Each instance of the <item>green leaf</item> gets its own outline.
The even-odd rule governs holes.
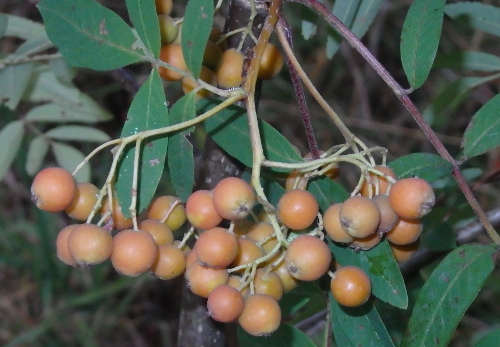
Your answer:
[[[403,25],[400,48],[402,63],[405,73],[412,88],[419,88],[425,81],[432,67],[439,43],[443,19],[444,7],[446,0],[414,0],[410,8]]]
[[[6,31],[7,29],[8,21],[8,17],[4,14],[0,14],[0,37],[2,37]]]
[[[469,26],[495,35],[500,36],[500,8],[478,2],[463,2],[459,3],[445,5],[445,14],[454,19],[462,19]]]
[[[218,145],[222,147],[225,151],[248,167],[252,167],[252,151],[247,115],[244,109],[238,106],[232,105],[214,115],[204,122],[207,133],[211,136]],[[259,118],[259,125],[265,156],[268,160],[292,163],[301,162],[302,159],[295,149],[286,138],[270,125]],[[198,113],[206,112],[218,105],[220,101],[213,99],[205,99],[198,102]],[[280,172],[287,172],[291,170],[287,169],[273,169],[273,171]]]
[[[2,149],[0,152],[0,180],[2,180],[10,168],[15,158],[16,158],[22,142],[24,134],[24,127],[22,121],[14,121],[9,123],[1,129],[0,134],[0,148]]]
[[[160,39],[160,33],[158,19],[155,8],[155,0],[126,0],[127,9],[131,20],[138,34],[146,48],[148,49],[155,58],[158,58],[161,44]]]
[[[49,143],[43,134],[33,139],[30,143],[28,150],[26,164],[25,169],[29,175],[33,175],[37,173],[40,169],[42,165],[49,148]]]
[[[110,120],[110,114],[99,106],[96,104],[87,106],[91,106],[85,110],[86,105],[83,103],[73,108],[69,105],[63,105],[52,103],[48,103],[33,108],[27,113],[26,118],[27,120],[35,122],[60,122],[64,123],[69,122],[96,123],[94,122],[106,121]],[[90,109],[92,106],[96,106],[94,110]],[[93,101],[89,98],[88,101]]]
[[[73,147],[62,143],[52,142],[51,144],[54,155],[58,165],[72,173],[76,167],[86,158],[80,151]],[[85,164],[74,177],[77,182],[90,182],[90,177],[91,169],[89,163]]]
[[[28,86],[28,83],[33,72],[34,64],[30,62],[31,63],[26,63],[14,65],[10,65],[0,70],[0,99],[2,103],[13,110],[15,110],[18,104],[22,98]]]
[[[119,68],[145,59],[143,52],[139,51],[136,46],[136,38],[131,29],[117,14],[93,0],[42,0],[37,6],[41,12],[49,38],[54,42],[63,56],[67,59],[68,63],[74,66],[91,68],[97,70],[106,70]]]
[[[496,247],[477,244],[469,244],[456,249],[445,258],[435,269],[422,288],[418,296],[409,321],[406,333],[401,344],[402,347],[417,346],[433,346],[437,345],[444,346],[448,343],[457,325],[467,309],[474,299],[494,267],[492,255],[497,251]]]
[[[500,105],[500,95],[496,95],[480,108],[473,117],[466,130],[463,137],[464,159],[468,159],[475,156],[482,154],[500,145],[500,117],[498,117],[498,112]]]
[[[474,343],[474,347],[489,347],[497,345],[500,340],[500,329],[496,329],[481,339],[475,344]]]
[[[5,36],[10,36],[19,38],[24,40],[28,40],[33,37],[45,32],[45,29],[43,25],[23,17],[13,15],[5,14],[1,14],[7,18],[7,26],[5,32]]]
[[[317,200],[321,210],[326,211],[331,204],[345,201],[350,195],[343,187],[331,179],[327,177],[319,177],[309,181],[308,185],[307,190],[314,195]]]
[[[429,153],[413,153],[400,157],[387,165],[394,170],[398,178],[407,178],[416,176],[431,182],[447,175],[451,175],[452,165],[448,161],[437,155]]]
[[[439,252],[442,251],[447,251],[456,248],[456,238],[457,236],[453,229],[449,223],[442,222],[437,224],[438,225],[433,226],[431,230],[426,230],[421,238],[422,242],[421,244],[426,248],[430,250]]]
[[[60,140],[73,141],[92,142],[103,143],[110,140],[110,137],[104,132],[98,129],[93,128],[85,126],[71,125],[67,125],[54,128],[45,133],[46,136],[53,139]]]
[[[134,98],[128,112],[127,119],[121,133],[121,137],[126,137],[145,130],[156,129],[168,126],[168,112],[162,83],[156,69],[154,69]],[[142,142],[140,154],[137,197],[137,214],[146,208],[153,197],[165,166],[165,157],[167,152],[168,136],[157,136],[159,137],[148,138]],[[133,180],[135,146],[130,146],[124,152],[119,164],[117,179],[115,187],[122,211],[126,217],[130,217],[129,207],[133,196],[131,192]]]
[[[326,298],[324,293],[315,282],[301,282],[294,289],[289,292],[285,293],[279,302],[282,312],[282,316],[288,316],[297,312],[302,309],[305,305],[312,306],[317,305],[323,309],[326,303]]]
[[[377,347],[388,347],[394,345],[377,311],[370,301],[364,305],[359,307],[341,307],[330,293],[330,314],[334,336],[338,346],[346,347],[350,346]]]
[[[363,0],[359,7],[355,18],[352,24],[351,30],[358,38],[362,38],[366,33],[369,27],[372,23],[378,13],[378,11],[384,0]]]
[[[348,27],[350,27],[359,8],[359,6],[362,0],[337,0],[334,4],[332,12],[342,23]],[[328,31],[326,47],[326,53],[329,60],[336,53],[339,48],[342,41],[342,36],[332,29]]]
[[[213,0],[189,0],[186,7],[183,23],[183,28],[189,28],[189,30],[182,30],[181,40],[183,56],[186,63],[193,76],[198,77],[200,74],[203,57],[206,45],[213,25],[214,7]]]
[[[171,181],[177,195],[184,203],[190,195],[192,191],[194,183],[194,168],[193,145],[187,140],[187,135],[193,131],[194,127],[189,128],[172,135],[169,140],[168,153],[167,158]],[[177,124],[192,119],[196,116],[195,103],[196,98],[195,93],[192,92],[187,94],[177,101],[171,108],[169,114],[169,119],[172,124]]]
[[[281,324],[277,330],[269,336],[263,337],[256,337],[249,334],[239,327],[237,332],[239,345],[241,347],[263,347],[276,346],[299,347],[317,347],[307,335],[298,329],[288,324]]]
[[[455,51],[450,53],[438,55],[434,63],[433,68],[448,68],[461,70],[484,71],[490,72],[491,71],[500,71],[500,57],[490,54],[482,52]]]
[[[340,246],[332,242],[329,243],[336,260],[343,266],[350,265],[359,267],[367,273],[372,283],[372,293],[379,299],[396,307],[406,309],[408,306],[408,297],[404,281],[398,266],[394,258],[388,242],[384,240],[375,247],[368,251],[358,252],[348,247]]]

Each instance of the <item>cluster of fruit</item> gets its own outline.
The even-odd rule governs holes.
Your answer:
[[[243,81],[243,72],[245,57],[239,50],[232,48],[226,50],[224,37],[219,29],[214,28],[211,33],[204,52],[203,63],[200,73],[199,79],[208,84],[225,89],[239,87]],[[188,68],[184,59],[181,45],[182,21],[173,19],[170,15],[172,10],[171,1],[156,1],[156,7],[159,20],[162,45],[159,59],[180,71],[187,72]],[[268,42],[259,65],[258,77],[265,80],[270,79],[277,75],[281,69],[284,61],[281,53],[275,45]],[[190,76],[166,67],[159,67],[160,76],[166,81],[177,81],[182,80],[182,89],[186,94],[198,88],[197,96],[202,98],[210,95],[209,90],[201,88],[197,80]]]

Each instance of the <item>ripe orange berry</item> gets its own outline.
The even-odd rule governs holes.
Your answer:
[[[243,54],[235,49],[226,49],[222,54],[218,69],[217,69],[216,73],[218,85],[222,88],[228,89],[229,88],[239,87],[243,81],[242,72],[243,68],[244,58]]]
[[[418,239],[421,234],[423,229],[423,225],[420,220],[414,220],[401,218],[395,226],[389,231],[385,235],[388,241],[394,244],[401,245],[406,245],[414,242]]]
[[[242,294],[238,290],[227,284],[224,284],[217,287],[208,295],[207,306],[209,314],[214,320],[226,323],[236,320],[242,314],[245,304],[245,300]]]
[[[397,177],[394,171],[390,167],[378,165],[373,168],[385,174],[386,176],[379,176],[373,173],[374,172],[369,172],[368,177],[362,184],[360,191],[360,195],[368,197],[379,194],[383,194],[387,193],[390,183],[387,178],[387,176],[392,177],[394,179],[398,178]],[[377,193],[377,183],[379,188]],[[370,194],[370,188],[371,189],[371,196]]]
[[[194,249],[196,252],[198,260],[204,266],[216,268],[224,268],[231,264],[236,257],[238,252],[238,243],[236,235],[223,228],[215,227],[202,232],[195,243]]]
[[[297,169],[291,171],[288,175],[285,182],[285,189],[288,191],[296,189],[301,190],[305,190],[307,186],[308,180],[309,179],[304,176],[304,173]]]
[[[229,275],[226,269],[216,269],[203,266],[199,262],[195,262],[186,270],[185,275],[186,280],[188,286],[193,293],[199,296],[207,298],[210,293],[218,286],[227,283]]]
[[[341,243],[348,243],[352,242],[354,238],[349,234],[345,231],[340,222],[340,218],[339,213],[343,203],[335,203],[330,206],[325,212],[323,216],[323,222],[324,228],[327,233],[333,241]]]
[[[252,240],[241,236],[238,240],[238,252],[236,257],[232,263],[230,267],[236,267],[245,264],[249,264],[253,262],[257,259],[262,257],[265,255],[263,250]],[[244,272],[244,269],[242,269],[237,272]]]
[[[218,182],[213,191],[213,198],[214,206],[221,217],[230,220],[237,220],[245,218],[252,209],[256,201],[256,196],[251,186],[247,182],[240,178],[236,177],[227,177]]]
[[[56,241],[56,249],[59,260],[68,265],[72,266],[76,266],[77,264],[75,260],[71,254],[68,247],[68,238],[71,232],[78,224],[72,224],[74,225],[69,225],[62,229],[58,234]]]
[[[284,60],[283,56],[276,46],[270,43],[267,43],[259,65],[258,73],[258,77],[265,80],[270,79],[277,75],[282,68]]]
[[[31,187],[31,198],[38,208],[44,211],[51,212],[61,212],[70,205],[74,198],[76,191],[76,185],[73,177],[69,171],[58,167],[52,167],[41,170],[35,177]]]
[[[187,218],[193,227],[201,229],[209,229],[218,225],[223,219],[215,209],[212,194],[212,192],[205,190],[198,190],[191,194],[186,203],[186,212]]]
[[[369,250],[373,248],[381,242],[382,238],[382,236],[378,233],[374,233],[364,238],[356,238],[351,242],[349,246],[357,250]]]
[[[211,39],[207,42],[203,58],[203,64],[207,66],[208,68],[216,70],[218,66],[222,56],[222,48],[215,42]]]
[[[155,0],[156,10],[157,13],[159,14],[163,14],[170,15],[171,12],[173,7],[173,1],[171,0]]]
[[[256,294],[265,294],[270,296],[279,301],[283,295],[284,291],[284,287],[280,277],[275,272],[269,271],[263,268],[258,268],[255,274],[254,281],[253,283]]]
[[[242,296],[244,297],[248,296],[249,293],[250,295],[250,290],[248,285],[242,287],[243,282],[241,277],[236,275],[233,275],[229,277],[227,284],[228,285],[236,289],[241,292]]]
[[[325,274],[328,270],[332,259],[330,250],[326,243],[316,237],[309,235],[301,235],[296,238],[289,244],[285,258],[286,267],[292,276],[303,281],[313,281],[318,279]]]
[[[155,241],[158,246],[162,245],[173,244],[174,240],[173,234],[169,227],[165,224],[155,219],[147,219],[139,223],[139,229],[147,232],[151,234]]]
[[[389,198],[387,195],[375,195],[372,199],[376,204],[380,212],[381,217],[380,218],[380,222],[376,232],[383,234],[392,229],[399,219],[399,217],[390,205]]]
[[[67,239],[67,244],[70,254],[78,265],[93,265],[104,262],[106,260],[110,257],[113,249],[113,239],[110,233],[103,228],[95,225],[86,223],[78,225],[72,230]]]
[[[167,45],[162,46],[159,56],[160,60],[180,70],[187,72],[188,68],[183,56],[182,49],[181,45],[176,43],[172,43]],[[179,80],[183,78],[182,74],[174,70],[163,67],[158,67],[158,72],[162,78],[168,81],[175,81]]]
[[[401,218],[412,219],[418,219],[428,214],[431,210],[435,203],[435,196],[432,188],[428,182],[420,178],[415,177],[398,180],[392,187],[389,194],[389,198],[390,204],[393,209]]]
[[[184,205],[178,202],[173,209],[169,212],[171,208],[172,204],[178,200],[175,196],[165,195],[157,198],[152,201],[148,209],[147,217],[153,219],[157,220],[162,221],[173,231],[179,229],[184,223],[186,219],[186,213]]]
[[[283,259],[273,270],[280,278],[283,284],[283,289],[285,293],[290,291],[296,287],[299,284],[299,280],[292,276],[288,270],[286,264],[285,260]]]
[[[151,267],[151,271],[152,271],[154,275],[163,280],[167,280],[175,278],[181,275],[185,271],[186,267],[186,257],[182,251],[178,248],[169,244],[158,246],[158,253],[156,258]]]
[[[380,221],[380,212],[376,204],[369,198],[362,196],[354,196],[347,199],[342,205],[339,212],[340,222],[345,231],[354,237],[363,238],[373,234],[378,228]]]
[[[186,255],[186,269],[187,269],[193,264],[198,262],[198,260],[197,255],[195,250],[190,250]]]
[[[265,254],[267,254],[275,248],[278,242],[276,237],[274,228],[270,223],[266,222],[262,222],[255,224],[245,236],[245,237],[253,240],[261,247]]]
[[[301,190],[292,190],[287,192],[279,199],[277,214],[279,220],[287,227],[294,230],[301,230],[310,226],[316,218],[319,210],[319,206],[315,197],[307,191]]]
[[[117,230],[124,230],[133,227],[133,218],[125,218],[123,213],[118,199],[114,193],[112,201],[112,211],[110,217],[106,218],[105,223],[112,223],[112,227]],[[101,215],[106,214],[109,210],[109,200],[107,196],[103,201],[101,209]]]
[[[395,259],[399,264],[408,260],[415,254],[419,247],[420,243],[420,238],[415,241],[415,242],[405,245],[399,245],[393,244],[389,242],[391,249]]]
[[[120,232],[113,237],[113,251],[111,255],[111,262],[116,271],[126,276],[135,277],[149,270],[153,264],[157,257],[158,251],[158,247],[152,235],[148,232],[141,230],[136,230],[128,229]]]
[[[353,266],[344,266],[335,271],[331,281],[331,291],[334,298],[341,305],[351,307],[360,306],[367,302],[371,294],[371,282],[367,274],[360,268]]]
[[[75,195],[71,203],[65,210],[69,217],[77,220],[84,221],[87,219],[97,201],[97,197],[99,193],[99,189],[91,183],[86,182],[84,183],[78,183],[76,187]]]
[[[248,333],[255,336],[264,336],[269,335],[273,332],[278,329],[281,319],[281,310],[277,301],[273,298],[267,295],[261,294],[253,294],[248,296],[245,302],[245,307],[238,320],[241,327]]]
[[[207,67],[206,66],[202,66],[199,78],[203,81],[209,84],[214,85],[216,84],[216,80],[214,72]],[[199,86],[198,81],[189,76],[184,76],[182,79],[182,88],[184,93],[187,94],[192,91]],[[195,94],[199,98],[205,98],[209,96],[211,92],[206,89],[201,89]]]

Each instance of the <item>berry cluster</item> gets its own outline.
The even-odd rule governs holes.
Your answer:
[[[203,58],[203,63],[200,74],[199,79],[207,84],[225,89],[239,87],[243,81],[243,73],[245,57],[238,49],[231,48],[227,49],[225,45],[225,35],[217,28],[213,28],[206,46]],[[156,1],[156,7],[158,15],[162,45],[159,59],[180,71],[187,73],[188,68],[184,59],[181,46],[182,24],[182,19],[174,19],[170,16],[172,9],[171,1]],[[258,78],[265,80],[270,79],[277,75],[283,66],[284,59],[281,53],[275,45],[268,42],[259,65]],[[210,96],[210,91],[201,87],[199,82],[192,77],[166,67],[159,67],[160,77],[167,81],[177,81],[182,80],[182,89],[186,94],[196,89],[198,90],[196,95],[201,98]]]

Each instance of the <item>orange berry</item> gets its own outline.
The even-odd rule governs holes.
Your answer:
[[[245,237],[253,240],[261,247],[265,254],[267,254],[275,248],[278,243],[273,226],[267,222],[262,222],[255,224],[245,236]]]
[[[139,223],[139,229],[150,233],[153,237],[157,245],[162,245],[173,244],[174,240],[173,234],[169,227],[165,224],[155,219],[147,219]]]
[[[435,203],[435,196],[432,188],[428,182],[420,178],[415,177],[398,180],[392,187],[389,194],[389,198],[390,204],[393,209],[401,218],[412,219],[418,219],[428,214],[431,210]]]
[[[244,58],[243,54],[235,49],[226,49],[222,54],[218,69],[217,69],[216,73],[218,85],[222,88],[228,89],[229,88],[239,87],[243,81],[242,72],[243,68]]]
[[[238,252],[236,257],[232,263],[230,267],[236,267],[244,264],[248,264],[252,263],[257,259],[262,257],[265,255],[263,250],[252,240],[241,236],[238,240]],[[244,269],[243,269],[238,272],[244,272]]]
[[[193,227],[201,229],[209,229],[218,225],[223,219],[215,209],[212,192],[205,190],[199,190],[194,192],[193,192],[186,202],[186,212],[187,218]]]
[[[376,204],[369,198],[362,196],[354,196],[347,199],[342,205],[339,212],[340,222],[345,231],[354,237],[363,238],[373,234],[378,228],[380,221],[380,212]]]
[[[158,247],[158,253],[156,258],[151,267],[153,274],[159,278],[165,280],[173,279],[181,275],[185,271],[186,267],[186,257],[182,251],[176,247],[170,244],[166,244]]]
[[[408,260],[415,254],[419,247],[420,243],[420,238],[414,242],[409,244],[403,245],[399,245],[393,244],[389,242],[391,249],[395,259],[399,264]]]
[[[343,203],[337,203],[331,205],[325,212],[323,216],[323,222],[324,228],[327,233],[333,241],[341,243],[351,243],[354,239],[350,234],[345,231],[340,222],[340,218],[339,213]]]
[[[93,265],[104,262],[106,260],[110,257],[113,249],[113,239],[110,233],[103,228],[95,225],[86,223],[78,225],[72,230],[67,239],[67,244],[70,254],[78,265]]]
[[[284,60],[283,56],[276,46],[270,43],[267,43],[261,59],[259,65],[258,73],[258,77],[265,80],[270,79],[277,75],[282,68]]]
[[[38,208],[44,211],[51,212],[61,212],[70,205],[74,198],[76,191],[76,185],[73,177],[69,171],[58,167],[51,167],[42,170],[35,176],[31,188],[31,198]]]
[[[209,314],[214,320],[227,323],[235,320],[242,314],[245,304],[245,300],[242,294],[236,289],[226,284],[224,284],[217,287],[208,295],[207,306]]]
[[[171,0],[155,0],[156,10],[157,13],[159,14],[163,14],[170,15],[171,12],[173,7],[173,1]]]
[[[344,266],[335,271],[331,281],[331,291],[334,298],[341,305],[349,307],[353,307],[360,306],[367,302],[371,294],[371,282],[367,274],[360,268],[353,266]]]
[[[216,268],[224,268],[231,264],[236,257],[238,252],[238,243],[236,235],[223,228],[215,227],[202,232],[195,243],[194,249],[196,252],[198,260],[204,266]]]
[[[292,276],[288,270],[286,264],[286,263],[283,259],[273,270],[280,278],[282,282],[283,286],[283,289],[285,293],[290,291],[296,287],[299,283],[299,280]]]
[[[114,193],[112,201],[112,211],[110,217],[106,218],[105,223],[112,223],[112,227],[117,230],[123,230],[128,229],[133,227],[133,218],[125,218],[123,213],[118,199]],[[107,196],[103,201],[102,206],[100,211],[101,215],[106,214],[109,210],[109,200]]]
[[[301,235],[290,242],[285,259],[287,269],[293,277],[303,281],[313,281],[318,279],[325,274],[328,270],[332,259],[330,250],[326,243],[316,237],[309,235]]]
[[[213,200],[214,206],[221,217],[230,220],[237,220],[245,218],[252,209],[256,201],[256,196],[251,186],[247,182],[240,178],[236,177],[227,177],[218,182],[213,191]]]
[[[253,282],[256,295],[257,294],[265,294],[270,296],[279,301],[283,295],[284,291],[284,287],[280,277],[275,272],[269,271],[263,268],[259,268],[256,272]]]
[[[111,255],[111,262],[116,271],[126,276],[135,277],[149,270],[153,264],[157,257],[158,251],[158,247],[152,235],[148,232],[141,230],[136,230],[128,229],[120,232],[113,237],[113,251]]]
[[[349,246],[357,250],[369,250],[373,248],[381,242],[382,238],[382,236],[378,233],[374,233],[364,238],[356,238],[351,242]]]
[[[244,297],[248,296],[249,293],[250,295],[250,290],[248,285],[242,287],[243,282],[241,277],[236,275],[233,275],[229,277],[227,284],[228,285],[240,291],[243,296]]]
[[[204,54],[203,59],[203,64],[207,66],[208,68],[213,69],[217,69],[223,53],[221,47],[215,42],[211,40],[209,40],[206,45]]]
[[[401,245],[406,245],[414,242],[418,239],[421,234],[423,229],[423,225],[420,220],[413,220],[401,218],[395,226],[389,231],[385,235],[388,241],[394,244]]]
[[[203,81],[211,85],[216,85],[216,80],[214,72],[207,67],[206,66],[202,66],[199,78]],[[184,93],[187,94],[192,91],[199,86],[198,81],[189,76],[184,76],[182,79],[182,88]],[[200,98],[205,98],[209,96],[211,92],[206,89],[200,89],[195,95]]]
[[[281,319],[281,310],[277,301],[273,298],[267,295],[261,294],[252,294],[246,298],[244,309],[239,318],[238,321],[241,327],[248,333],[255,336],[264,336],[269,335],[273,332],[278,329]]]
[[[68,238],[71,232],[78,224],[72,224],[74,225],[69,225],[62,229],[58,234],[56,241],[56,249],[59,260],[68,265],[72,266],[76,266],[77,264],[75,260],[71,254],[68,247]]]
[[[392,229],[399,219],[399,217],[390,205],[389,198],[387,195],[375,195],[372,199],[376,204],[380,212],[381,217],[380,218],[380,222],[376,232],[383,234]]]
[[[78,183],[76,187],[75,195],[71,203],[65,210],[69,217],[77,220],[84,221],[86,220],[92,211],[97,201],[97,197],[99,193],[99,189],[91,183],[86,182],[84,183]]]
[[[148,209],[147,217],[153,219],[161,221],[165,220],[165,224],[173,231],[179,229],[184,223],[186,219],[186,213],[184,205],[181,203],[177,203],[174,208],[170,211],[171,205],[179,199],[174,196],[166,195],[157,198],[152,201]]]
[[[383,194],[387,193],[390,183],[387,178],[387,176],[392,177],[394,179],[398,178],[397,177],[394,171],[390,167],[378,165],[373,168],[385,174],[386,176],[379,176],[373,173],[374,172],[369,172],[368,177],[363,181],[360,191],[360,195],[368,197],[379,194]],[[377,193],[377,183],[379,188]],[[371,190],[371,196],[370,193],[370,188]]]
[[[183,56],[182,49],[181,45],[176,43],[172,43],[167,45],[162,46],[159,56],[160,60],[180,70],[187,72],[188,68]],[[183,74],[168,68],[162,67],[158,67],[158,72],[162,78],[168,81],[175,81],[179,80],[183,78]]]
[[[228,273],[226,269],[216,269],[203,266],[199,262],[195,262],[186,270],[185,275],[186,280],[189,287],[192,292],[197,295],[203,297],[207,298],[210,293],[218,286],[227,283],[229,277]]]
[[[301,190],[292,190],[287,192],[279,199],[277,214],[279,220],[287,227],[294,230],[302,230],[310,226],[316,218],[319,210],[319,206],[315,197],[307,191]]]
[[[304,173],[297,169],[295,169],[289,173],[285,182],[285,189],[288,191],[296,189],[301,190],[305,190],[307,186],[308,180],[304,175]]]

